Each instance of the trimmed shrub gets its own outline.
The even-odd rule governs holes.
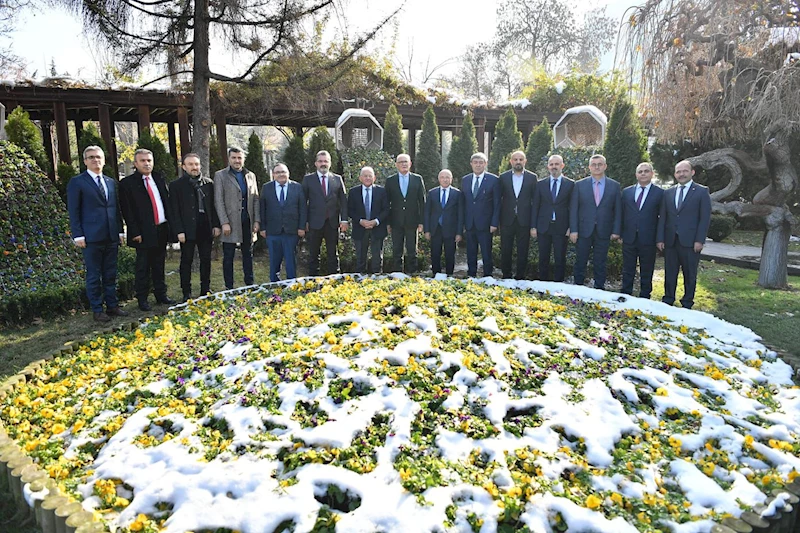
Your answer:
[[[42,135],[39,129],[31,120],[28,112],[24,111],[22,107],[16,107],[8,116],[5,129],[8,136],[8,140],[14,143],[33,159],[42,171],[46,173],[50,170],[51,166],[43,145]]]
[[[501,117],[496,125],[494,142],[492,144],[487,170],[492,173],[499,174],[502,160],[508,157],[512,152],[523,149],[522,135],[517,126],[517,118],[512,107],[508,107],[506,111]]]
[[[341,151],[343,170],[342,175],[345,185],[348,189],[359,184],[359,178],[360,169],[365,166],[371,166],[375,172],[376,176],[376,183],[380,185],[384,184],[387,177],[392,174],[396,173],[395,161],[391,155],[381,150],[375,150],[359,147]]]
[[[428,190],[438,185],[438,174],[441,169],[441,154],[440,150],[441,142],[433,106],[429,106],[424,113],[419,145],[414,164],[414,170],[422,176],[426,190]]]
[[[472,115],[468,113],[464,118],[461,130],[461,135],[454,138],[448,157],[448,167],[453,174],[454,180],[454,184],[459,183],[462,177],[472,172],[470,161],[471,156],[478,151],[478,144],[474,125]]]
[[[715,242],[722,242],[733,233],[737,226],[737,221],[735,217],[727,215],[715,214],[711,214],[710,224],[707,236]]]
[[[257,179],[259,193],[263,184],[269,180],[269,172],[266,168],[264,163],[263,148],[263,143],[254,130],[248,138],[247,154],[244,163],[245,168],[254,173]]]
[[[150,150],[153,154],[154,166],[154,171],[160,174],[168,183],[175,180],[177,176],[176,165],[176,160],[167,150],[163,142],[149,131],[145,131],[139,137],[136,149],[142,148]]]
[[[227,159],[222,157],[220,146],[217,137],[211,134],[209,142],[209,177],[213,179],[215,173],[227,167],[228,165]]]
[[[117,171],[110,165],[109,158],[109,152],[97,128],[93,122],[88,122],[83,129],[78,141],[78,158],[80,172],[86,171],[86,167],[83,160],[83,152],[86,147],[91,146],[100,146],[104,153],[106,161],[103,169],[103,173],[108,176],[117,179],[118,175]],[[71,175],[77,175],[77,172]]]
[[[542,164],[546,165],[547,155],[552,149],[553,145],[553,132],[546,118],[547,117],[543,117],[542,122],[534,128],[529,137],[526,150],[527,167],[531,170],[539,168]],[[543,174],[539,173],[540,177]]]
[[[306,172],[313,172],[315,169],[316,154],[320,151],[324,150],[329,152],[331,157],[331,168],[334,172],[338,167],[339,163],[339,154],[336,148],[336,144],[334,139],[330,134],[327,127],[323,126],[319,126],[313,130],[312,134],[309,140],[309,145],[306,151],[307,155],[307,159]]]
[[[306,154],[302,135],[294,135],[281,156],[281,161],[288,167],[291,178],[296,181],[301,182],[306,172]]]
[[[603,152],[607,159],[607,175],[618,181],[623,188],[636,183],[636,167],[642,162],[650,160],[647,150],[647,139],[632,104],[624,98],[619,98],[615,104],[609,120]]]
[[[402,131],[403,127],[402,121],[402,117],[397,111],[396,107],[393,103],[387,111],[384,123],[384,135],[383,150],[392,156],[396,158],[399,154],[403,153],[403,135]]]
[[[576,181],[589,175],[589,161],[592,155],[597,154],[603,154],[602,150],[598,147],[585,147],[581,148],[561,148],[546,155],[541,164],[535,171],[540,176],[549,176],[545,161],[552,155],[561,155],[564,161],[563,175]]]

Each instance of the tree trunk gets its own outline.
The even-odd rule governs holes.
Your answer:
[[[213,178],[212,171],[216,169],[210,169],[210,157],[209,142],[211,126],[211,117],[209,87],[209,47],[209,27],[208,0],[197,0],[195,3],[194,34],[193,99],[192,122],[193,128],[192,145],[193,151],[199,155],[202,167],[207,171],[203,174]]]
[[[788,256],[788,247],[790,239],[792,226],[785,216],[778,216],[774,214],[767,218],[767,227],[763,241],[758,283],[759,286],[770,289],[788,289],[788,274],[787,270]]]

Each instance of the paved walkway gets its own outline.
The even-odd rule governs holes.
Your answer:
[[[761,249],[760,247],[737,245],[707,241],[701,254],[702,259],[707,260],[714,260],[723,264],[728,264],[745,268],[758,269],[760,265]],[[789,275],[796,275],[800,276],[800,253],[789,252],[789,256],[788,271]]]

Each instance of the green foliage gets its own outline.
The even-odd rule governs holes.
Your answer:
[[[553,148],[553,131],[546,117],[543,117],[542,122],[534,128],[529,136],[526,151],[527,164],[529,169],[533,169],[537,168],[542,164],[546,164],[546,159],[548,152]]]
[[[441,169],[441,156],[440,149],[441,143],[435,113],[432,106],[428,106],[423,116],[423,120],[417,154],[414,160],[414,167],[416,172],[421,175],[425,184],[426,191],[438,185],[438,174]]]
[[[451,149],[448,155],[448,167],[453,174],[455,183],[459,183],[459,179],[472,171],[470,163],[471,156],[478,151],[478,144],[473,120],[471,114],[467,114],[464,119],[461,129],[461,135],[453,139]]]
[[[397,111],[396,107],[393,103],[387,111],[384,124],[384,135],[383,150],[389,154],[395,157],[403,152],[403,135],[402,131],[403,127],[402,121],[402,117]]]
[[[209,175],[212,179],[216,172],[225,168],[229,165],[226,159],[222,157],[220,146],[217,137],[211,134],[209,144]]]
[[[384,151],[380,150],[367,149],[362,147],[347,149],[341,152],[342,157],[343,171],[342,176],[346,187],[349,188],[359,184],[358,179],[361,167],[369,166],[374,169],[376,176],[376,183],[380,185],[384,184],[387,177],[396,172],[395,161],[392,156]]]
[[[608,166],[606,173],[610,177],[620,182],[621,186],[625,187],[636,183],[636,167],[642,162],[649,160],[647,149],[647,139],[633,106],[626,98],[619,98],[614,107],[606,131],[604,150]]]
[[[301,181],[307,170],[306,163],[306,154],[302,135],[294,135],[282,155],[281,160],[288,168],[291,178],[297,181]]]
[[[558,155],[562,156],[565,165],[562,173],[567,177],[577,181],[589,175],[589,160],[592,155],[603,154],[601,147],[583,147],[579,148],[561,148],[547,154],[548,160],[551,155]],[[546,167],[546,163],[542,163],[536,172],[541,176],[548,176],[549,173]]]
[[[501,161],[514,151],[523,149],[522,135],[519,131],[517,125],[517,118],[512,107],[508,107],[506,111],[501,117],[496,126],[494,142],[492,144],[487,170],[492,173],[496,174],[500,171]]]
[[[323,126],[319,126],[313,130],[309,141],[309,145],[307,149],[307,168],[309,172],[315,169],[316,154],[320,151],[324,150],[329,152],[331,157],[331,169],[336,169],[339,163],[339,156],[334,138],[330,134],[327,127]]]
[[[247,154],[244,163],[246,169],[254,173],[257,179],[259,192],[262,185],[268,181],[269,177],[269,173],[264,164],[263,149],[263,143],[254,130],[248,138]]]
[[[59,162],[57,168],[56,182],[55,184],[61,198],[66,204],[66,191],[67,185],[70,179],[80,173],[78,172],[72,164],[61,162]]]
[[[9,140],[17,145],[27,154],[32,157],[41,170],[46,173],[50,170],[51,166],[43,145],[42,135],[39,129],[31,120],[29,114],[20,107],[16,107],[8,116],[5,128]]]
[[[154,166],[154,171],[160,174],[168,183],[176,179],[176,174],[175,159],[167,150],[163,142],[155,136],[148,130],[140,134],[137,145],[137,149],[142,148],[150,150],[153,154]]]
[[[103,173],[109,177],[118,178],[117,171],[110,165],[109,156],[109,151],[98,130],[93,122],[88,122],[83,129],[78,139],[78,159],[80,172],[86,171],[86,167],[83,160],[83,152],[86,147],[91,146],[98,146],[102,149],[105,156],[105,164],[103,168]]]
[[[594,105],[607,115],[611,112],[616,101],[628,89],[623,76],[617,72],[612,72],[604,75],[588,74],[573,72],[565,76],[558,75],[550,76],[543,72],[539,72],[529,87],[524,90],[521,96],[528,99],[531,104],[525,109],[540,112],[563,112],[572,107],[589,104]],[[557,89],[558,83],[563,83],[560,95]]]
[[[707,236],[715,242],[722,242],[733,233],[737,226],[737,221],[735,217],[727,215],[711,214],[710,224]]]

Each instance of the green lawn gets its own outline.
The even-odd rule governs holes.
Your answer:
[[[736,230],[722,242],[725,244],[733,244],[760,247],[762,246],[763,232],[757,231],[748,231]],[[793,252],[800,253],[800,242],[789,242],[789,252]]]

